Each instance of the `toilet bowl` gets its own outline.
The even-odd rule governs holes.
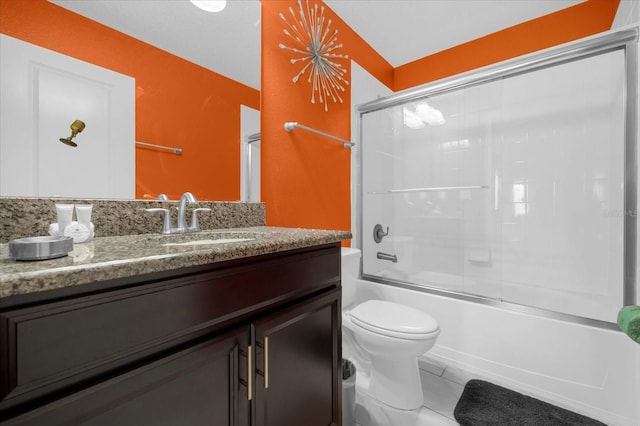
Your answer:
[[[342,248],[342,313],[344,334],[352,334],[357,345],[366,353],[370,360],[370,380],[366,391],[369,396],[393,408],[404,410],[416,410],[424,404],[423,395],[418,366],[417,357],[428,351],[434,345],[440,330],[437,321],[425,313],[414,308],[393,302],[381,300],[369,300],[358,304],[354,304],[356,281],[359,273],[360,251],[352,248]]]

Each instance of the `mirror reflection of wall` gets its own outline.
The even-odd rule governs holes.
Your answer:
[[[260,202],[260,150],[261,138],[259,130],[260,126],[260,112],[251,108],[241,106],[242,133],[241,144],[241,201],[245,201]]]
[[[260,94],[258,90],[179,57],[45,0],[20,1],[3,0],[0,16],[2,20],[0,31],[4,34],[116,72],[135,79],[135,141],[182,148],[182,155],[175,155],[169,151],[142,147],[135,148],[135,198],[154,198],[161,192],[176,200],[184,191],[192,191],[200,200],[225,200],[234,201],[240,199],[240,151],[241,129],[240,106],[245,105],[257,110],[260,106]],[[0,61],[4,61],[4,54],[0,51]]]

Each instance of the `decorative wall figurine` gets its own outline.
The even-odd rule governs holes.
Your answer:
[[[302,1],[298,0],[298,14],[294,11],[293,7],[289,7],[289,16],[282,13],[279,15],[286,25],[283,31],[291,41],[292,47],[280,42],[279,47],[293,52],[295,56],[289,61],[293,64],[301,63],[303,68],[291,79],[295,84],[308,71],[307,82],[312,85],[311,102],[324,104],[324,110],[328,112],[328,100],[331,99],[334,103],[343,102],[340,92],[344,92],[349,82],[344,78],[347,71],[337,60],[348,59],[348,55],[336,52],[344,46],[337,42],[338,29],[331,29],[332,20],[324,16],[325,7],[317,4],[310,6],[308,0],[303,5]]]

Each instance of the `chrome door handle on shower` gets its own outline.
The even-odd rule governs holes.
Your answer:
[[[389,228],[387,225],[386,233],[383,229],[382,225],[378,224],[377,223],[374,227],[373,234],[374,242],[379,243],[382,241],[383,237],[387,236],[389,233]]]
[[[397,263],[398,260],[396,255],[389,254],[381,252],[377,252],[377,258],[382,260],[386,260],[390,261],[394,263]]]

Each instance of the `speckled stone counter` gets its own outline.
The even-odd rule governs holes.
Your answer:
[[[146,234],[94,238],[93,242],[74,245],[74,250],[66,257],[41,261],[17,261],[8,257],[8,243],[0,244],[0,297],[7,297],[102,281],[213,263],[229,260],[337,242],[351,238],[351,233],[344,231],[318,230],[257,226],[240,228],[211,230],[193,234],[166,235]],[[244,241],[215,243],[226,239],[243,239]]]
[[[146,213],[144,209],[162,207],[171,209],[173,222],[175,225],[178,201],[124,200],[86,199],[0,197],[0,244],[18,238],[48,235],[49,224],[57,221],[55,203],[84,204],[89,203],[93,205],[92,220],[95,226],[95,237],[141,234],[159,232],[163,220],[162,215]],[[198,218],[202,229],[213,229],[258,226],[265,226],[265,208],[263,203],[247,202],[225,202],[201,201],[197,205],[189,206],[188,218],[190,215],[190,210],[195,207],[204,207],[211,208],[211,212],[201,212]]]

